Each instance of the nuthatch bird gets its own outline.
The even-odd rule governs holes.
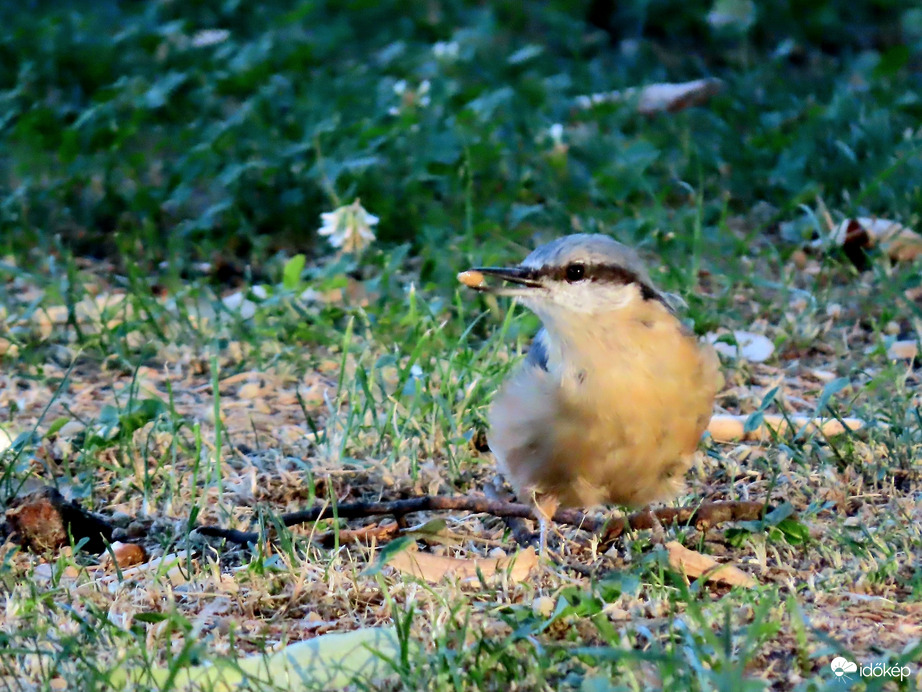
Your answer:
[[[543,327],[536,335],[527,357],[496,394],[489,415],[488,442],[504,475],[522,502],[533,502],[541,529],[541,550],[546,550],[548,524],[560,505],[588,507],[606,503],[638,507],[676,495],[711,416],[714,399],[721,380],[716,352],[699,341],[679,319],[670,300],[654,286],[635,251],[604,235],[568,235],[535,249],[519,266],[507,268],[477,268],[459,275],[460,281],[477,290],[518,298],[542,320]],[[507,286],[485,286],[483,278],[503,280]]]

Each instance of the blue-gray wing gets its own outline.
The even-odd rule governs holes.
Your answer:
[[[526,358],[526,362],[547,372],[548,365],[547,332],[543,327],[536,335],[531,345]]]

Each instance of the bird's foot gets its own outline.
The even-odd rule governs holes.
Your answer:
[[[554,515],[559,505],[557,498],[551,495],[542,495],[540,496],[536,494],[534,499],[535,503],[535,514],[539,524],[539,556],[543,562],[550,558],[548,547],[548,538]]]
[[[652,539],[655,544],[664,545],[667,541],[667,536],[664,527],[655,513],[651,511],[652,521],[653,519],[652,535]]]
[[[656,545],[664,545],[667,541],[667,536],[664,528],[655,511],[654,511],[648,506],[643,512],[647,519],[651,533],[651,541]]]

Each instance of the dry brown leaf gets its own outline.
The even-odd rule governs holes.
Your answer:
[[[740,586],[751,588],[757,586],[757,582],[749,575],[733,565],[724,563],[719,563],[711,557],[689,549],[677,542],[671,541],[666,544],[670,564],[673,568],[691,578],[703,577],[707,581],[716,582],[734,586]]]
[[[832,230],[828,238],[816,241],[812,244],[817,247],[829,244],[835,247],[842,247],[846,252],[879,246],[893,261],[911,261],[922,254],[922,236],[899,223],[890,220],[866,217],[845,220]]]
[[[269,376],[267,374],[259,371],[245,371],[220,379],[220,385],[222,388],[250,380],[260,380]]]
[[[637,111],[645,116],[665,112],[675,112],[704,103],[722,89],[723,83],[718,79],[709,78],[680,83],[659,83],[637,88],[598,93],[577,98],[577,105],[585,110],[598,105],[610,103],[619,103],[636,99]]]
[[[80,569],[74,565],[66,565],[62,570],[54,563],[44,562],[36,565],[32,576],[42,581],[50,580],[54,578],[71,580],[80,576]]]
[[[238,399],[243,400],[251,400],[259,397],[264,396],[268,393],[268,389],[264,387],[258,382],[250,382],[241,385],[237,392]]]
[[[416,551],[406,550],[397,553],[387,564],[402,572],[433,583],[438,582],[450,575],[462,580],[479,580],[478,572],[486,581],[507,574],[512,582],[522,582],[537,564],[537,554],[532,546],[510,557],[479,559],[467,559],[441,556]]]
[[[770,441],[772,432],[782,434],[789,429],[789,422],[781,415],[765,415],[762,424],[757,429],[747,432],[744,429],[748,416],[744,415],[718,414],[712,417],[707,429],[712,438],[718,442],[753,441]],[[805,434],[813,433],[818,431],[825,436],[833,436],[860,429],[866,425],[863,420],[855,418],[843,418],[844,425],[837,419],[816,419],[804,416],[790,416],[791,423],[796,431],[801,431]]]
[[[703,339],[709,343],[721,354],[734,359],[738,358],[757,363],[764,362],[774,353],[774,345],[768,338],[763,335],[747,331],[735,330],[732,334],[736,344],[727,343],[723,341],[717,341],[720,337],[729,332],[710,332]]]
[[[94,297],[87,297],[74,305],[74,319],[85,330],[95,331],[100,325],[107,329],[112,329],[122,323],[125,318],[133,315],[133,310],[131,304],[125,302],[127,295],[118,293],[102,293]],[[48,339],[56,328],[65,325],[71,317],[67,306],[48,306],[33,313],[31,320],[43,340]],[[103,321],[103,317],[109,318]]]
[[[895,360],[910,360],[915,359],[918,355],[918,345],[916,341],[902,340],[891,344],[887,351],[888,358]]]
[[[832,371],[820,369],[814,369],[806,373],[810,376],[820,382],[826,383],[830,382],[836,378],[836,374]]]

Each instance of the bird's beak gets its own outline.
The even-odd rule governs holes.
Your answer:
[[[524,267],[519,266],[510,268],[488,267],[480,267],[472,269],[458,276],[460,280],[468,286],[478,291],[493,293],[499,295],[520,295],[531,288],[536,288],[542,286],[534,270]],[[505,287],[501,285],[493,286],[484,283],[483,278],[492,278],[517,285],[523,288]]]

